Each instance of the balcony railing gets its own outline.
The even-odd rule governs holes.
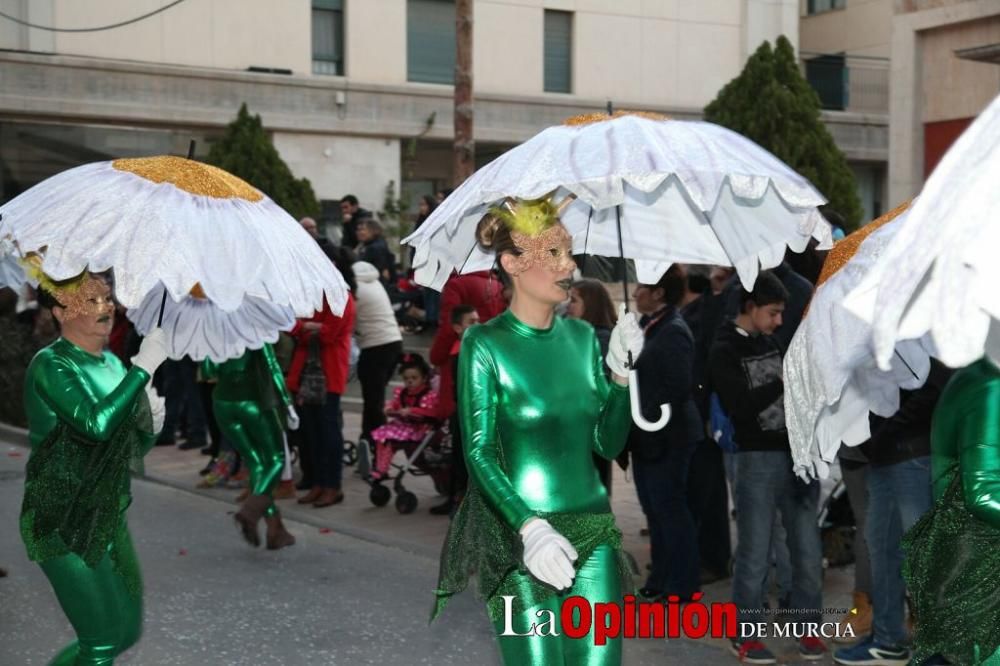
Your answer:
[[[823,109],[840,110],[862,113],[887,113],[889,96],[889,60],[885,58],[816,53],[802,51],[800,62],[803,74],[819,96]]]

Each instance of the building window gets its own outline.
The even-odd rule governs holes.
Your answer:
[[[329,75],[343,75],[344,71],[343,6],[343,0],[312,0],[312,74]]]
[[[454,84],[456,49],[456,19],[454,0],[407,0],[407,81],[415,82],[448,84]]]
[[[846,6],[846,0],[807,0],[807,11],[808,15],[811,15],[839,9],[844,9]]]
[[[548,92],[567,93],[572,93],[572,12],[545,10],[544,15],[544,91]]]
[[[832,110],[843,110],[848,107],[849,73],[844,55],[822,55],[805,60],[806,79],[819,96],[822,108]]]

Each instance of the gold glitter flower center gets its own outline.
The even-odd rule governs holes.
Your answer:
[[[911,201],[907,201],[837,242],[829,252],[825,260],[816,284],[817,288],[834,275],[851,260],[864,241],[874,232],[906,211]]]
[[[656,121],[671,120],[669,116],[662,114],[653,112],[620,110],[614,112],[610,115],[606,113],[596,113],[582,114],[570,117],[564,120],[562,124],[566,126],[579,126],[616,119],[626,116],[634,116]]]
[[[239,198],[251,202],[258,202],[264,197],[260,192],[241,179],[221,169],[201,162],[173,156],[157,156],[144,158],[126,158],[114,160],[111,165],[117,170],[128,172],[155,183],[169,183],[190,194],[221,199]]]

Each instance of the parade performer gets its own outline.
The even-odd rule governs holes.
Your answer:
[[[37,263],[28,263],[29,274],[40,283],[40,304],[50,308],[60,327],[62,336],[38,353],[29,365],[25,385],[25,402],[32,450],[28,465],[19,527],[30,558],[40,564],[78,638],[50,662],[58,666],[106,666],[140,638],[142,622],[142,579],[124,514],[130,503],[130,463],[148,452],[163,424],[163,403],[150,386],[151,375],[167,356],[164,332],[156,328],[143,341],[129,371],[106,347],[114,322],[114,304],[109,283],[103,276],[85,273],[74,279],[56,283],[39,271]]]
[[[289,429],[298,429],[299,421],[277,360],[270,345],[265,343],[260,350],[247,350],[241,357],[216,364],[206,358],[203,365],[203,374],[208,378],[217,378],[217,384],[213,393],[215,416],[224,435],[240,454],[242,462],[250,468],[250,493],[234,517],[246,541],[256,547],[260,545],[258,526],[262,516],[266,523],[266,547],[275,550],[294,544],[295,538],[285,529],[273,498],[273,492],[280,480],[284,464],[283,428],[278,410],[283,405]]]
[[[942,394],[934,414],[931,436],[931,471],[934,487],[935,506],[904,536],[905,563],[904,574],[914,607],[915,625],[913,664],[1000,664],[1000,368],[990,358],[985,358],[956,372]]]
[[[610,460],[621,452],[631,425],[626,363],[629,351],[637,358],[644,338],[633,315],[622,314],[612,334],[607,361],[613,372],[613,383],[607,382],[596,337],[588,323],[555,317],[555,307],[568,297],[574,267],[570,235],[559,222],[557,207],[549,200],[509,201],[483,219],[477,232],[481,247],[496,254],[502,278],[513,285],[511,308],[485,325],[472,327],[464,335],[459,362],[459,410],[471,487],[455,516],[444,547],[434,617],[450,597],[465,588],[470,571],[477,571],[479,588],[498,634],[505,634],[505,596],[511,597],[512,630],[526,635],[542,609],[559,615],[561,598],[579,594],[591,603],[622,602],[623,594],[631,593],[631,578],[606,491],[593,464],[592,451]],[[619,664],[621,659],[620,639],[596,646],[592,634],[576,640],[563,636],[497,636],[505,664]]]

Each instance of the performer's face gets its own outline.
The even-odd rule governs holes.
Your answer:
[[[558,224],[536,237],[529,237],[519,234],[513,233],[512,238],[522,253],[518,255],[506,254],[501,258],[505,269],[511,276],[514,283],[514,291],[532,299],[554,306],[566,300],[569,295],[573,272],[576,266],[572,259],[572,238],[562,225]]]
[[[60,293],[55,296],[63,306],[53,307],[53,314],[59,322],[64,334],[71,337],[100,338],[106,342],[113,328],[115,307],[108,281],[100,277],[88,275],[77,290]]]

